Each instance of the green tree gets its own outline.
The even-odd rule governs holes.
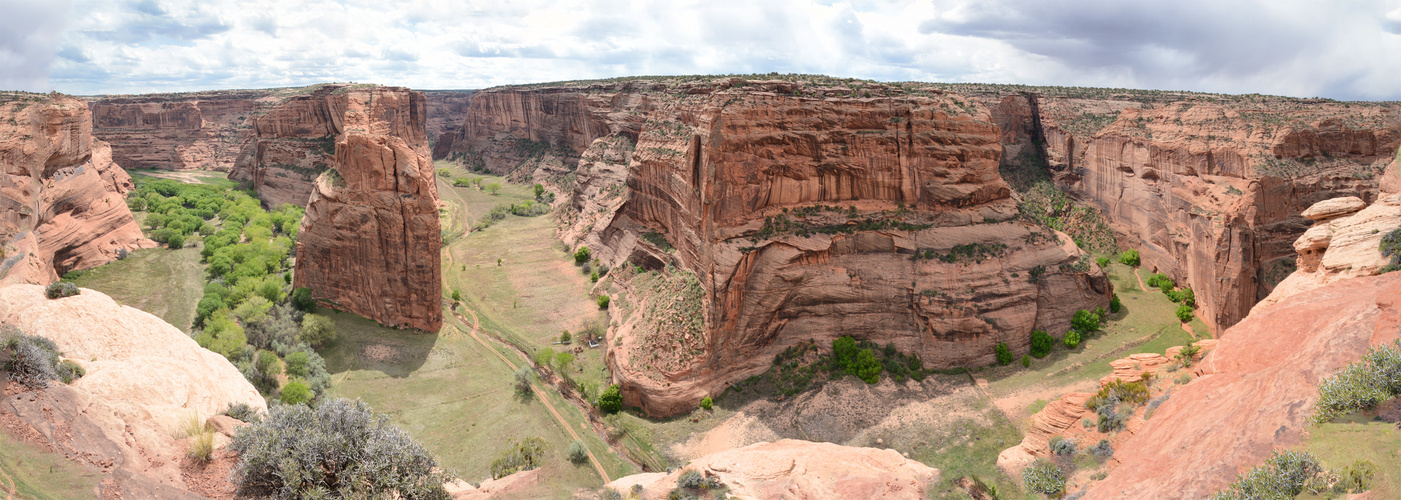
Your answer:
[[[281,403],[290,405],[307,403],[313,399],[312,391],[305,381],[300,379],[295,378],[290,380],[283,387],[280,396]]]
[[[575,260],[576,264],[581,264],[588,261],[590,257],[590,251],[587,246],[581,246],[574,252],[573,256]]]
[[[247,341],[244,329],[235,322],[228,309],[219,309],[212,313],[206,321],[204,330],[196,337],[197,342],[203,347],[220,354],[228,358],[232,358],[241,352]]]
[[[485,188],[488,192],[493,195],[497,195],[502,187],[501,183],[490,183],[485,186]]]
[[[1005,342],[1001,342],[995,347],[996,358],[999,365],[1008,365],[1014,360],[1014,356],[1007,344]]]
[[[861,349],[857,355],[854,368],[853,374],[868,384],[873,384],[877,383],[883,367],[877,359],[871,349]]]
[[[1077,310],[1072,317],[1071,324],[1072,328],[1085,334],[1099,330],[1101,318],[1093,312],[1086,310]]]
[[[1120,256],[1120,263],[1137,268],[1140,264],[1140,257],[1137,249],[1130,249],[1124,251]]]
[[[173,249],[179,249],[184,247],[185,237],[183,234],[178,233],[174,233],[167,237],[166,242],[168,248]]]
[[[701,409],[710,410],[713,408],[713,401],[710,396],[706,396],[701,399],[700,405]]]
[[[622,410],[622,400],[619,385],[613,384],[604,390],[598,399],[598,408],[605,413],[614,413]]]
[[[597,299],[597,304],[600,309],[606,309],[609,307],[611,299],[608,295],[600,295]]]
[[[560,334],[560,342],[565,343],[571,342],[572,336],[569,331],[565,330]]]
[[[542,184],[537,183],[533,185],[534,196],[536,200],[540,200],[545,190]]]
[[[445,168],[441,168],[437,170],[437,174],[441,177],[447,178],[452,176],[451,170]]]
[[[1121,310],[1122,306],[1120,299],[1117,294],[1114,294],[1111,299],[1110,304],[1110,312],[1117,313]]]
[[[461,302],[462,299],[460,291],[456,289],[453,289],[451,296],[452,300],[455,302]]]
[[[1030,354],[1037,358],[1041,358],[1049,354],[1056,340],[1043,330],[1035,330],[1031,333],[1030,340]]]
[[[1175,313],[1179,320],[1184,323],[1191,321],[1195,309],[1191,306],[1186,304],[1182,304],[1177,309]]]
[[[293,377],[304,378],[308,375],[308,368],[309,358],[307,353],[303,351],[296,351],[287,355],[285,359],[285,370],[288,375]]]
[[[300,287],[293,290],[291,297],[292,303],[297,309],[306,312],[315,312],[317,305],[316,300],[312,298],[312,294],[310,288],[304,287]]]
[[[850,371],[850,368],[855,365],[857,355],[859,350],[856,342],[854,338],[850,336],[842,336],[833,340],[833,355],[836,368],[843,371]]]
[[[312,313],[308,313],[303,316],[299,336],[299,340],[308,344],[314,347],[320,347],[334,342],[337,337],[337,334],[334,322],[328,317]]]
[[[555,358],[555,351],[551,348],[547,347],[539,350],[535,353],[534,358],[537,366],[544,368],[550,367]]]
[[[1096,262],[1101,269],[1107,269],[1107,268],[1111,260],[1107,257],[1100,257],[1096,259]]]
[[[197,326],[203,325],[205,321],[214,311],[226,308],[226,306],[219,295],[208,292],[200,299],[197,305],[196,315],[194,323]]]
[[[557,370],[562,373],[566,372],[567,367],[573,362],[575,358],[573,354],[563,350],[555,355],[554,364]]]
[[[253,296],[245,300],[234,309],[233,314],[244,324],[262,323],[268,319],[268,313],[271,309],[273,304],[261,296]]]
[[[1064,345],[1069,349],[1075,349],[1081,341],[1081,336],[1079,332],[1073,329],[1067,332],[1063,340]]]

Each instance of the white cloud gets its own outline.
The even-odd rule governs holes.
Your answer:
[[[1378,99],[1401,97],[1401,59],[1378,56],[1401,51],[1401,0],[1349,2],[1180,0],[1175,2],[1032,0],[809,1],[665,0],[468,1],[260,0],[76,0],[75,17],[48,15],[49,29],[20,32],[16,27],[41,23],[0,24],[0,86],[54,87],[69,93],[122,93],[301,85],[326,81],[363,81],[423,88],[478,88],[502,84],[649,74],[800,72],[888,80],[967,81],[1096,86],[1120,86]],[[27,10],[50,14],[62,4],[20,2]]]

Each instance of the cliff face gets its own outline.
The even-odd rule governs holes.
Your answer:
[[[117,259],[118,251],[152,247],[155,243],[144,238],[125,202],[124,194],[133,188],[129,175],[111,160],[111,149],[106,143],[92,138],[92,121],[87,106],[78,99],[62,95],[8,94],[0,105],[0,196],[0,243],[4,243],[0,266],[0,283],[50,283],[69,270],[89,268]]]
[[[462,124],[462,119],[466,115],[473,91],[469,90],[427,90],[421,91],[426,99],[426,114],[425,131],[432,150],[434,159],[444,158],[451,149],[452,137]],[[440,147],[440,139],[446,136],[448,140]]]
[[[1071,96],[988,92],[979,98],[1000,104],[997,122],[1004,129],[1005,159],[1047,165],[1057,185],[1099,207],[1113,229],[1122,248],[1139,248],[1146,269],[1166,273],[1197,291],[1200,317],[1219,332],[1239,321],[1296,267],[1292,244],[1310,225],[1300,213],[1316,201],[1341,196],[1356,196],[1369,203],[1377,198],[1380,184],[1397,174],[1387,169],[1401,142],[1401,106],[1367,103],[1340,103],[1255,96],[1178,95],[1145,93],[1079,98]]]
[[[251,119],[252,134],[242,144],[229,178],[250,182],[263,201],[271,206],[287,203],[305,205],[314,188],[315,180],[331,163],[339,137],[353,132],[400,137],[426,152],[426,139],[424,134],[425,100],[422,94],[397,87],[328,84],[305,88],[303,93],[287,97],[264,113]]]
[[[249,119],[263,112],[277,101],[272,90],[237,90],[130,96],[103,96],[89,100],[93,121],[93,135],[111,144],[114,160],[128,168],[153,168],[171,170],[208,170],[227,171],[232,168],[241,145],[253,134]]]
[[[726,79],[696,83],[638,81],[590,86],[487,90],[476,93],[454,151],[491,169],[544,182],[568,196],[561,235],[571,244],[588,246],[602,262],[614,268],[629,261],[655,271],[640,274],[626,266],[603,285],[621,298],[612,309],[618,322],[608,359],[628,403],[660,416],[690,409],[703,397],[770,367],[774,354],[810,338],[826,344],[839,335],[854,335],[916,353],[930,366],[959,366],[992,362],[995,344],[1006,341],[1017,353],[1027,352],[1031,330],[1064,331],[1074,310],[1108,304],[1108,281],[1063,234],[1016,220],[1017,207],[998,172],[999,132],[985,109],[938,91],[869,87],[859,96],[846,87],[801,87],[789,82]]]
[[[438,199],[423,129],[423,97],[416,92],[395,88],[379,88],[368,91],[354,91],[321,99],[307,99],[294,106],[285,106],[259,120],[259,133],[287,135],[339,133],[331,166],[315,180],[298,240],[294,287],[310,287],[316,299],[391,326],[408,327],[435,332],[441,327],[440,231],[437,207]],[[324,128],[300,128],[309,124],[321,124]]]

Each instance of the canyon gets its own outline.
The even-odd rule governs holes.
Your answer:
[[[1252,95],[1240,96],[1114,89],[1026,88],[955,84],[941,86],[973,96],[994,109],[995,120],[1003,131],[1004,161],[1023,169],[1047,169],[1057,186],[1100,210],[1115,234],[1118,248],[1138,248],[1146,269],[1166,274],[1197,291],[1198,315],[1219,334],[1240,320],[1297,266],[1293,243],[1310,225],[1301,213],[1316,201],[1353,195],[1370,204],[1397,174],[1394,159],[1401,144],[1401,104],[1345,102]]]
[[[450,151],[472,166],[547,185],[564,199],[561,238],[615,270],[603,283],[621,297],[613,312],[618,325],[608,359],[625,401],[656,417],[677,414],[732,383],[767,370],[774,355],[807,339],[826,344],[839,335],[852,335],[916,354],[931,368],[993,363],[995,346],[1004,342],[1018,355],[1027,352],[1031,330],[1065,331],[1075,310],[1107,306],[1111,292],[1106,277],[1067,236],[1020,219],[1009,188],[999,175],[1000,133],[987,109],[937,89],[872,86],[858,94],[846,86],[725,78],[691,82],[635,80],[562,86],[508,87],[478,91]],[[660,314],[668,299],[684,308]]]
[[[112,148],[92,136],[92,117],[85,102],[64,95],[0,94],[0,180],[0,264],[0,284],[23,283],[47,284],[70,270],[88,268],[118,259],[133,249],[155,247],[154,241],[144,238],[123,197],[133,187],[130,176],[112,160]]]

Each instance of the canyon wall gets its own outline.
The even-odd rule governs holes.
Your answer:
[[[252,135],[251,118],[263,112],[278,101],[275,90],[230,90],[201,92],[120,96],[99,96],[89,100],[93,123],[93,135],[111,145],[114,160],[127,168],[151,168],[169,170],[206,170],[227,171],[231,169],[244,142]]]
[[[616,294],[608,359],[627,403],[659,416],[690,410],[701,398],[769,368],[776,353],[810,339],[826,344],[839,335],[853,335],[917,354],[930,366],[962,366],[992,363],[996,344],[1004,341],[1018,354],[1026,353],[1033,328],[1063,333],[1074,310],[1106,305],[1111,291],[1104,276],[1065,235],[1018,219],[1016,203],[998,172],[1000,136],[987,109],[938,90],[868,85],[860,90],[836,84],[722,79],[690,82],[638,80],[612,83],[491,89],[477,93],[451,152],[492,171],[544,183],[563,196],[561,236],[573,246],[587,246],[600,262],[616,269],[595,291]]]
[[[122,252],[155,246],[154,242],[144,238],[123,197],[133,186],[129,175],[112,160],[111,147],[92,136],[92,118],[85,102],[68,96],[15,93],[0,94],[0,246],[0,283],[50,283],[69,270],[90,268],[117,259]]]
[[[303,99],[293,99],[257,120],[258,136],[284,138],[337,136],[329,167],[313,179],[298,242],[293,286],[311,288],[315,299],[338,309],[347,310],[387,325],[437,332],[442,322],[440,258],[441,238],[433,168],[423,131],[424,99],[421,94],[401,88],[379,87],[337,91],[325,89]]]
[[[422,94],[399,87],[384,87],[362,84],[323,84],[305,88],[285,98],[261,114],[250,119],[252,134],[242,144],[229,178],[251,183],[261,199],[270,207],[286,203],[305,206],[314,188],[315,179],[333,163],[337,141],[345,134],[354,132],[400,137],[416,147],[421,144],[426,152],[426,139],[424,134],[425,100]]]
[[[1004,133],[1005,158],[1022,167],[1047,168],[1056,185],[1100,209],[1123,248],[1139,248],[1146,270],[1165,273],[1196,291],[1199,316],[1218,333],[1244,318],[1253,306],[1296,268],[1292,244],[1310,225],[1301,213],[1314,202],[1340,196],[1356,196],[1368,203],[1376,199],[1385,180],[1396,176],[1393,160],[1401,143],[1401,107],[1392,103],[1347,103],[1274,97],[1132,91],[1118,94],[1102,89],[1000,88],[948,85],[973,94],[996,109],[995,118]]]
[[[426,99],[426,112],[425,131],[435,159],[443,159],[451,148],[451,139],[462,124],[462,119],[466,115],[473,91],[469,90],[421,90]],[[445,135],[449,139],[440,149],[439,142]]]

